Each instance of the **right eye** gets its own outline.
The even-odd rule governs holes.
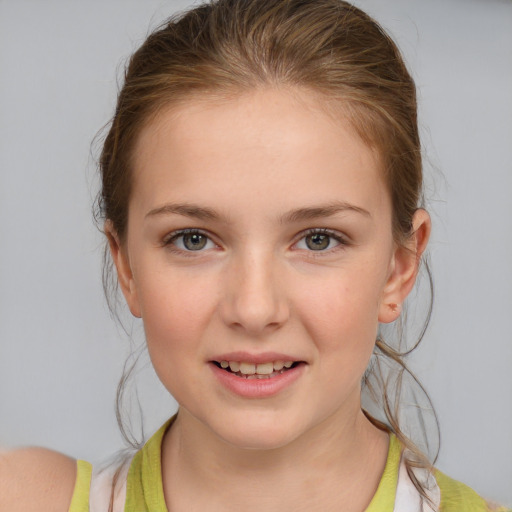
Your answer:
[[[164,242],[165,246],[168,246],[173,252],[200,252],[204,249],[211,249],[215,247],[215,245],[206,234],[198,230],[192,229],[188,229],[172,233]]]

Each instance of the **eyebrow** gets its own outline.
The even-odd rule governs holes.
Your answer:
[[[343,201],[336,201],[327,204],[301,208],[290,211],[279,217],[278,222],[281,224],[292,223],[319,218],[332,216],[338,213],[349,212],[354,212],[365,216],[371,218],[370,212],[362,208]],[[175,214],[191,218],[202,220],[224,221],[229,222],[228,218],[222,215],[211,208],[198,206],[198,205],[187,203],[169,203],[157,208],[153,209],[146,214],[146,218],[155,216]]]
[[[319,218],[332,216],[338,213],[350,212],[354,212],[365,216],[371,218],[370,212],[362,208],[343,201],[336,201],[325,205],[300,208],[289,212],[280,217],[279,222],[282,223],[290,223]]]
[[[185,203],[169,203],[157,208],[153,209],[146,214],[146,218],[155,216],[164,215],[175,214],[192,218],[196,218],[202,220],[220,220],[222,216],[214,210],[210,208],[197,206],[197,205]]]

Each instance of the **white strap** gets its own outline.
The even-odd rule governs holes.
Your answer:
[[[112,490],[112,483],[114,474],[117,469],[116,466],[97,471],[93,470],[91,482],[89,506],[89,512],[108,512]],[[126,463],[121,470],[117,482],[114,495],[114,503],[113,512],[124,512],[126,496],[126,485],[128,469],[130,464]]]
[[[433,503],[434,509],[423,499],[411,480],[409,476],[403,458],[400,464],[395,503],[394,512],[438,512],[440,503],[440,490],[435,478],[430,472],[425,469],[417,468],[413,470],[416,477],[423,485],[427,495]]]

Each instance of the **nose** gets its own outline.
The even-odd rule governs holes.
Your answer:
[[[253,253],[233,261],[226,271],[226,286],[220,309],[224,322],[231,327],[252,336],[261,336],[278,329],[289,319],[289,307],[282,278],[279,274],[278,264],[271,254]]]

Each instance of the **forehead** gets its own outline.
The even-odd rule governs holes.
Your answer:
[[[134,151],[133,199],[144,204],[145,208],[193,194],[195,202],[223,201],[226,206],[261,206],[258,199],[267,197],[268,211],[286,206],[293,207],[302,202],[329,201],[341,200],[377,208],[386,206],[389,200],[379,158],[376,152],[362,141],[340,109],[330,110],[331,105],[307,91],[295,89],[262,89],[224,98],[200,97],[164,109],[142,130]]]

